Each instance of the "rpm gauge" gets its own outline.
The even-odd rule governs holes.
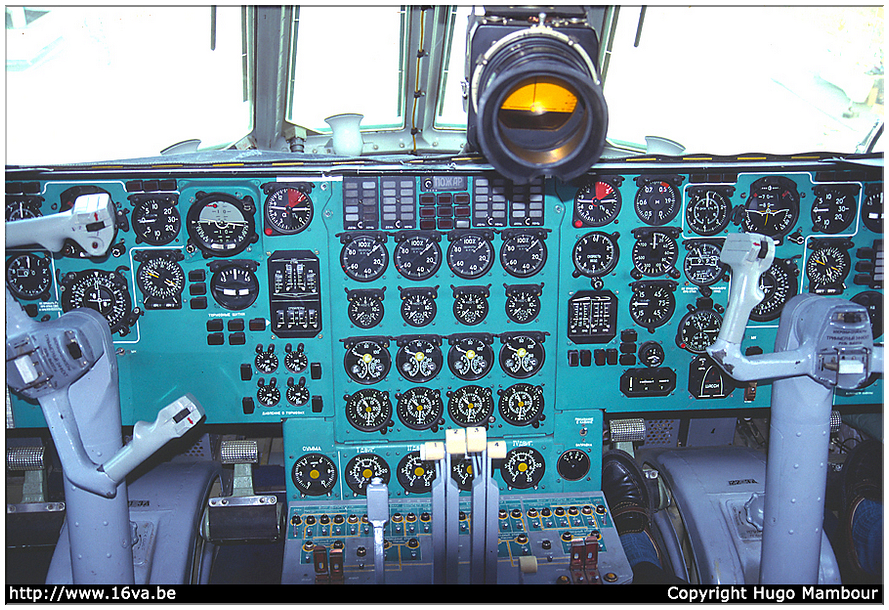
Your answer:
[[[542,230],[504,230],[502,235],[503,241],[499,254],[501,263],[505,271],[515,277],[522,278],[531,277],[542,270],[547,260],[547,248],[544,242],[546,233]]]
[[[248,196],[241,199],[222,193],[213,193],[209,194],[199,193],[197,201],[190,207],[186,217],[186,226],[191,242],[207,256],[233,256],[243,251],[252,243],[258,240],[255,230],[254,214],[255,208],[252,198]]]
[[[611,180],[599,179],[582,187],[575,196],[574,205],[575,218],[574,225],[577,229],[584,226],[597,227],[605,226],[616,219],[620,211],[622,202],[620,193],[616,186]]]
[[[393,256],[394,264],[399,273],[409,280],[421,281],[432,277],[438,270],[442,261],[442,253],[438,241],[438,234],[418,232],[407,232],[396,235],[397,244]]]
[[[456,276],[466,279],[474,279],[484,276],[493,266],[495,254],[491,239],[494,233],[486,234],[478,232],[465,232],[454,236],[448,248],[446,256],[448,267]]]
[[[385,234],[373,233],[361,233],[357,234],[346,234],[341,239],[344,243],[340,256],[341,267],[348,277],[358,282],[369,282],[378,279],[385,273],[389,260],[389,254],[385,244]]]

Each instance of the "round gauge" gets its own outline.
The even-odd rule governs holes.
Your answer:
[[[345,412],[346,417],[350,424],[358,430],[364,432],[372,432],[385,429],[389,425],[392,415],[392,407],[388,393],[370,388],[364,388],[347,397]]]
[[[863,306],[867,309],[872,329],[873,339],[880,337],[883,333],[883,298],[881,293],[874,291],[866,291],[853,296],[850,300],[855,303]]]
[[[444,408],[439,391],[423,387],[413,387],[398,396],[396,411],[401,422],[408,428],[412,430],[426,430],[442,423]]]
[[[267,386],[261,378],[258,383],[257,399],[260,404],[265,407],[273,407],[277,405],[281,398],[281,393],[277,386],[276,379],[272,378]]]
[[[288,378],[287,384],[286,397],[289,403],[295,406],[301,406],[307,404],[310,399],[310,393],[305,384],[305,377],[301,377],[298,384],[295,384],[293,378]]]
[[[299,492],[306,496],[319,496],[328,495],[334,491],[338,476],[336,467],[333,460],[320,453],[310,453],[302,456],[294,462],[291,474],[292,481]]]
[[[517,489],[529,489],[537,486],[544,476],[545,470],[545,461],[541,453],[532,447],[518,447],[507,452],[500,468],[501,475],[508,488]]]
[[[41,202],[41,198],[25,197],[7,196],[5,206],[5,218],[7,222],[25,219],[36,218],[42,216],[40,209]]]
[[[725,276],[726,268],[720,261],[721,251],[720,245],[712,242],[690,240],[685,242],[688,251],[683,264],[683,270],[687,279],[692,283],[698,286],[709,286],[718,282]]]
[[[467,457],[457,460],[452,460],[451,467],[451,476],[457,483],[458,488],[462,491],[471,491],[474,478],[472,459]]]
[[[811,214],[813,225],[813,231],[829,234],[837,234],[847,229],[855,219],[857,208],[856,199],[858,193],[847,187],[838,186],[836,187],[814,187],[815,196],[812,207]]]
[[[542,343],[528,335],[515,335],[505,339],[499,355],[499,363],[504,372],[511,377],[521,379],[531,377],[542,368],[545,357],[545,351]]]
[[[254,231],[255,227],[253,215],[255,207],[249,197],[241,200],[233,196],[220,193],[214,193],[199,197],[186,214],[186,228],[193,243],[206,255],[229,257],[241,252],[258,239]]]
[[[656,180],[644,183],[638,190],[635,197],[634,205],[637,216],[646,224],[653,226],[662,226],[673,220],[679,212],[681,196],[677,187],[665,180]]]
[[[462,233],[449,244],[446,256],[448,266],[456,276],[466,279],[474,279],[484,276],[492,268],[495,258],[494,249],[490,240],[481,234],[477,233]]]
[[[800,198],[796,184],[790,179],[780,176],[771,176],[757,179],[751,186],[742,218],[742,225],[745,232],[763,234],[776,239],[782,237],[791,231],[798,218]]]
[[[771,267],[760,276],[759,286],[765,295],[764,299],[751,310],[750,319],[759,322],[773,320],[779,318],[784,305],[788,300],[798,293],[798,285],[794,265],[787,259],[779,259],[775,258]]]
[[[398,481],[407,493],[426,493],[431,491],[434,480],[436,476],[434,462],[422,460],[419,451],[413,451],[404,456],[397,466],[396,475]]]
[[[506,286],[506,296],[505,311],[508,318],[512,321],[519,324],[525,324],[534,321],[540,313],[541,307],[541,302],[540,298],[541,290],[541,286],[537,285]]]
[[[465,427],[479,426],[489,422],[494,410],[494,404],[491,389],[473,385],[468,385],[448,393],[449,399],[447,408],[449,417],[458,425]]]
[[[489,304],[485,292],[478,290],[457,290],[454,292],[453,313],[456,320],[462,324],[471,326],[481,323],[487,316],[489,309]]]
[[[442,261],[442,252],[435,238],[427,234],[418,233],[407,236],[396,246],[393,258],[395,267],[406,279],[421,281],[432,277],[438,270]]]
[[[697,189],[689,191],[685,214],[686,223],[691,230],[702,236],[712,236],[722,231],[729,224],[731,208],[728,197],[721,191],[713,189]]]
[[[66,275],[62,282],[61,305],[64,313],[80,307],[87,307],[98,311],[108,322],[112,333],[117,332],[128,333],[128,319],[132,310],[132,302],[125,278],[120,273],[98,269],[91,269],[79,273]]]
[[[184,291],[185,283],[185,275],[183,270],[177,262],[161,256],[148,259],[139,265],[136,275],[137,286],[144,296],[165,301],[176,298]]]
[[[348,487],[357,495],[366,495],[366,490],[374,478],[379,478],[385,484],[389,483],[391,476],[391,470],[386,460],[376,454],[368,453],[363,453],[355,456],[348,461],[344,469],[343,477]]]
[[[464,337],[457,340],[451,347],[448,353],[448,365],[452,373],[459,378],[466,381],[475,381],[485,376],[492,368],[494,361],[494,353],[490,344],[477,337]]]
[[[369,385],[380,381],[388,374],[391,364],[391,358],[386,347],[373,340],[361,340],[347,350],[344,360],[345,371],[352,380],[365,385]]]
[[[442,368],[443,362],[442,350],[437,345],[426,339],[414,339],[399,348],[395,360],[398,371],[407,380],[414,383],[424,383],[434,378]]]
[[[822,286],[836,286],[841,285],[851,269],[851,257],[846,248],[825,244],[816,247],[809,256],[806,266],[806,274],[811,284]]]
[[[385,313],[383,301],[381,294],[367,291],[354,291],[349,294],[348,301],[347,314],[349,319],[355,326],[365,329],[373,328],[381,323]]]
[[[635,269],[642,276],[655,277],[671,273],[675,273],[674,269],[678,258],[678,244],[672,236],[662,231],[645,231],[640,233],[632,249],[632,261]]]
[[[574,198],[575,221],[574,225],[577,229],[583,226],[600,227],[608,224],[616,219],[621,208],[621,194],[612,182],[605,180],[598,180],[582,187]]]
[[[675,310],[675,298],[673,292],[674,287],[663,283],[650,282],[639,282],[632,285],[633,294],[629,302],[629,310],[631,317],[636,324],[652,332],[669,321]]]
[[[431,323],[435,317],[437,310],[435,299],[428,292],[410,292],[403,295],[400,311],[404,321],[411,326],[416,327],[422,327]]]
[[[678,346],[695,354],[701,354],[706,352],[706,348],[713,344],[717,338],[721,327],[722,319],[718,313],[711,309],[696,309],[686,314],[679,323],[679,329],[676,340]]]
[[[7,285],[12,295],[19,299],[30,300],[48,297],[52,282],[51,258],[44,256],[40,256],[30,252],[14,255],[8,259],[6,265],[6,275]]]
[[[875,189],[872,187],[867,190],[862,204],[861,219],[866,228],[875,233],[883,233],[883,217],[884,213],[883,206],[883,193],[882,183]]]
[[[584,451],[576,448],[567,450],[561,454],[557,461],[557,471],[560,477],[568,481],[575,481],[580,480],[587,475],[591,466],[591,461],[589,455]]]
[[[525,383],[519,383],[497,392],[500,396],[498,403],[498,410],[503,420],[510,424],[518,426],[536,425],[541,418],[544,406],[543,391],[541,387]]]
[[[384,273],[388,265],[389,255],[385,245],[381,239],[372,234],[356,234],[343,246],[340,256],[341,267],[348,277],[359,282],[369,282],[380,278]]]
[[[581,237],[574,245],[572,258],[577,274],[589,277],[598,277],[610,273],[616,266],[619,256],[619,252],[616,237],[603,232],[591,232]]]
[[[648,341],[640,345],[638,352],[639,361],[643,363],[646,367],[655,368],[659,367],[665,362],[665,351],[662,345],[655,341]]]
[[[267,351],[263,349],[262,345],[256,345],[256,355],[254,359],[255,368],[259,371],[268,374],[270,374],[277,370],[279,364],[279,360],[277,356],[274,352],[274,345],[270,344]]]
[[[547,258],[547,249],[543,238],[539,232],[505,232],[499,254],[501,264],[505,271],[511,275],[519,278],[532,277],[544,268]]]
[[[250,307],[256,300],[259,294],[259,282],[252,270],[241,264],[225,264],[217,267],[210,280],[210,293],[219,305],[226,309],[237,311]]]
[[[285,187],[274,190],[267,198],[264,205],[264,213],[266,224],[265,234],[270,235],[276,233],[289,235],[299,233],[308,227],[312,220],[314,212],[312,200],[306,193],[298,189]]]
[[[176,199],[171,197],[162,197],[158,196],[140,200],[134,207],[132,214],[132,223],[137,243],[142,242],[155,246],[168,244],[176,238],[181,228],[181,220]]]
[[[294,373],[299,373],[305,370],[308,366],[308,359],[304,352],[304,346],[302,343],[298,344],[296,352],[292,350],[292,346],[289,343],[285,345],[285,352],[284,365],[287,370]]]

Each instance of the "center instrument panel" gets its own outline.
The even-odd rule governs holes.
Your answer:
[[[882,170],[802,161],[777,163],[732,161],[697,166],[628,162],[604,164],[572,185],[548,178],[517,186],[488,171],[433,167],[414,172],[366,169],[334,171],[243,167],[20,170],[6,172],[6,222],[67,210],[79,195],[106,191],[117,206],[119,231],[109,256],[88,259],[71,243],[60,256],[32,248],[6,251],[6,284],[32,317],[46,321],[79,306],[95,308],[108,319],[118,356],[123,423],[153,420],[158,410],[187,391],[201,401],[209,424],[283,423],[288,502],[347,501],[361,499],[372,476],[384,478],[396,500],[430,492],[434,470],[418,456],[421,443],[442,439],[446,428],[482,426],[507,444],[507,457],[495,465],[502,493],[575,494],[599,490],[604,414],[769,407],[770,384],[737,386],[710,361],[704,350],[716,337],[728,297],[730,276],[719,264],[720,244],[728,232],[755,231],[780,240],[774,265],[762,280],[767,297],[754,311],[744,344],[749,353],[771,352],[783,303],[800,291],[848,298],[870,309],[876,339],[882,342]],[[46,426],[38,405],[11,396],[6,419],[19,428]],[[863,389],[835,394],[836,407],[882,402],[881,378]],[[473,474],[467,464],[456,463],[453,475],[466,490]]]

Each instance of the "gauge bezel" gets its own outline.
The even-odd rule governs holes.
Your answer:
[[[606,226],[618,218],[622,205],[622,198],[619,188],[618,179],[606,178],[599,178],[586,184],[579,189],[574,199],[574,228],[589,227],[599,227]],[[600,184],[612,190],[606,195],[615,197],[611,200],[598,197]],[[593,217],[589,210],[589,206],[595,206],[599,209],[605,210],[605,214],[598,218]],[[588,198],[589,204],[584,203],[584,197],[591,193],[596,195]]]
[[[323,454],[314,452],[302,455],[295,461],[291,469],[291,480],[296,488],[302,495],[314,497],[329,495],[334,491],[338,475],[337,469],[335,463],[330,458]],[[308,467],[314,462],[315,467],[311,471],[318,471],[319,464],[323,464],[324,473],[319,473],[317,479],[309,484],[302,482],[302,477],[297,477],[297,472],[300,466],[304,461]],[[321,482],[321,488],[315,488],[314,483]]]
[[[442,252],[438,242],[440,238],[437,233],[425,232],[407,232],[396,236],[396,245],[393,254],[393,263],[397,271],[405,278],[414,281],[423,281],[432,277],[437,273],[441,266],[443,258]],[[415,265],[419,256],[427,250],[431,250],[431,261],[428,254],[425,263]]]
[[[603,277],[616,269],[620,254],[616,234],[610,234],[599,231],[593,231],[583,235],[575,242],[572,252],[572,261],[574,265],[576,274],[591,278]],[[597,249],[594,251],[588,251],[591,245]]]
[[[503,241],[499,251],[499,257],[501,265],[506,272],[513,277],[522,278],[532,277],[538,273],[545,267],[548,257],[548,251],[545,241],[546,233],[540,230],[504,230],[502,236]],[[512,253],[523,253],[528,255],[520,258]],[[529,250],[529,244],[534,245],[534,250]],[[529,261],[534,264],[526,264],[522,261]],[[527,242],[523,246],[522,242]]]
[[[544,406],[543,388],[527,383],[516,383],[504,389],[498,390],[499,397],[498,404],[498,413],[505,422],[515,426],[527,426],[537,424],[543,416]],[[526,413],[518,414],[511,406],[511,398],[520,392],[528,396],[530,403],[530,408]]]
[[[528,446],[512,448],[503,460],[500,469],[501,475],[508,488],[523,490],[537,487],[544,477],[546,466],[544,456],[535,448]],[[525,479],[521,481],[518,479],[519,473],[510,474],[511,464],[515,461],[526,457],[524,464],[533,461],[536,466],[532,470],[517,468]]]
[[[418,386],[409,388],[400,394],[396,395],[397,401],[395,409],[399,420],[406,427],[412,430],[419,431],[431,429],[443,422],[444,406],[439,390]],[[410,416],[407,404],[416,397],[421,397],[432,409],[428,421],[419,424],[417,419]]]
[[[483,233],[479,231],[463,231],[453,236],[447,250],[446,257],[447,265],[451,272],[458,277],[465,279],[477,279],[483,277],[492,269],[496,256],[492,241]],[[465,258],[463,250],[471,248],[471,244],[465,242],[475,240],[478,246],[471,250]],[[467,261],[470,261],[470,269],[466,271],[464,267]],[[478,254],[479,249],[483,249],[482,254]],[[476,266],[477,262],[482,263]]]
[[[346,397],[346,405],[344,411],[345,416],[350,425],[361,432],[369,432],[385,431],[391,423],[393,414],[393,407],[388,393],[374,388],[363,388]],[[356,409],[360,407],[360,401],[372,401],[374,409],[372,412],[364,410],[372,415],[373,419],[368,423],[367,418],[362,418],[357,415]]]
[[[352,280],[360,282],[369,282],[377,280],[384,275],[389,263],[389,253],[385,243],[385,234],[357,232],[348,234],[342,239],[344,243],[340,253],[340,263],[344,273]],[[370,260],[371,265],[363,265],[364,261],[369,258],[369,254],[365,254],[358,250],[356,245],[359,241],[363,244],[368,253],[373,253],[379,248],[381,256]],[[352,258],[362,256],[362,261],[354,260],[354,266],[358,267],[361,273],[354,271]]]
[[[444,365],[444,357],[441,348],[430,340],[422,337],[410,340],[399,347],[395,357],[396,368],[403,378],[413,383],[425,383],[435,378],[441,371]],[[409,375],[405,368],[410,362],[412,356],[416,359],[421,356],[423,361],[430,360],[435,367],[431,374],[420,374],[420,367],[415,375]],[[416,350],[413,354],[409,353],[410,348]]]
[[[294,235],[302,232],[308,228],[314,217],[314,204],[309,194],[302,189],[286,185],[281,185],[269,191],[263,205],[263,213],[266,229],[265,233],[270,236],[275,234],[282,235]],[[307,204],[305,208],[307,212],[303,214],[295,215],[291,213],[286,215],[287,219],[298,221],[295,226],[287,226],[283,223],[284,215],[280,218],[271,211],[272,203],[277,203],[277,200],[283,197],[287,197],[287,203],[283,206],[289,209],[293,207],[290,201],[291,191],[300,194]]]
[[[713,236],[723,231],[728,225],[731,219],[732,206],[729,199],[730,195],[727,189],[714,187],[704,187],[702,188],[689,188],[687,192],[687,201],[685,211],[686,224],[694,233],[706,237]],[[716,213],[704,214],[698,213],[703,209],[709,212],[714,209]],[[708,206],[711,201],[715,204],[715,209]]]

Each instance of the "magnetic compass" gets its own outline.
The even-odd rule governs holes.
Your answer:
[[[412,430],[426,430],[431,428],[435,431],[434,427],[443,423],[444,406],[439,391],[423,387],[413,387],[400,394],[396,395],[397,401],[396,412],[400,421],[408,428]]]
[[[494,336],[488,335],[475,336],[469,335],[451,339],[452,343],[448,353],[447,360],[449,368],[455,376],[465,381],[475,381],[485,376],[492,368],[495,358],[491,344]]]
[[[25,300],[48,299],[50,289],[52,285],[52,265],[50,256],[43,256],[30,252],[25,252],[11,256],[6,262],[6,274],[7,286],[14,297]]]
[[[396,367],[401,375],[410,382],[417,383],[424,383],[435,377],[443,367],[443,356],[440,347],[433,340],[426,338],[414,338],[401,345],[395,357]]]
[[[370,388],[365,388],[346,396],[345,414],[349,423],[358,430],[364,432],[384,431],[391,421],[393,411],[391,402],[388,393]]]
[[[255,206],[251,197],[247,196],[241,199],[224,193],[198,193],[196,202],[190,207],[186,216],[186,227],[191,243],[203,252],[205,256],[216,256],[227,257],[237,255],[259,239],[255,231],[255,223],[254,218]]]
[[[574,200],[574,227],[579,228],[584,226],[599,227],[609,224],[617,218],[621,208],[621,196],[617,186],[622,181],[621,177],[613,179],[599,179],[584,186],[577,193]]]
[[[455,232],[448,237],[451,241],[447,251],[446,258],[449,269],[457,276],[464,279],[476,279],[483,276],[490,271],[495,259],[495,252],[492,244],[493,232],[471,231],[473,232]]]
[[[416,281],[421,281],[432,277],[438,270],[442,261],[442,253],[438,242],[440,238],[439,233],[421,232],[406,232],[397,233],[395,239],[397,243],[394,251],[393,260],[396,269],[405,278]]]
[[[349,488],[357,495],[365,496],[368,487],[374,478],[379,478],[385,484],[389,483],[391,476],[391,470],[385,459],[378,455],[371,453],[363,453],[355,456],[348,461],[343,472],[343,478]]]
[[[343,234],[340,241],[344,244],[340,254],[341,267],[348,277],[358,282],[369,282],[378,279],[385,273],[389,260],[389,254],[385,244],[386,238],[385,233],[359,233],[355,234]]]
[[[507,423],[518,426],[532,425],[536,428],[543,416],[544,399],[542,387],[524,383],[519,383],[499,391],[498,411],[502,419]]]
[[[528,378],[539,372],[543,365],[545,358],[545,351],[542,343],[543,335],[538,333],[530,334],[520,334],[504,333],[501,337],[502,345],[499,355],[499,363],[504,372],[511,377],[519,379]]]
[[[484,425],[489,423],[494,410],[494,405],[491,389],[474,385],[468,385],[449,392],[447,410],[449,416],[454,423],[463,427],[470,427]]]
[[[333,493],[338,476],[336,467],[333,460],[320,453],[308,453],[297,459],[292,467],[291,476],[293,482],[298,491],[305,496],[321,496]]]
[[[434,462],[420,459],[420,451],[413,451],[404,456],[396,468],[396,476],[398,481],[407,493],[425,493],[430,492],[436,475]]]
[[[501,475],[508,488],[515,489],[529,489],[537,486],[544,476],[545,470],[545,461],[542,454],[532,447],[517,447],[507,452],[500,468]]]
[[[378,382],[388,374],[391,364],[391,357],[382,340],[366,339],[361,339],[351,343],[347,343],[347,350],[344,360],[345,370],[350,379],[358,383],[369,385]]]
[[[314,209],[312,201],[307,192],[301,189],[277,185],[265,185],[264,189],[268,195],[264,204],[265,234],[270,236],[275,234],[290,235],[300,233],[308,227],[314,217]]]

